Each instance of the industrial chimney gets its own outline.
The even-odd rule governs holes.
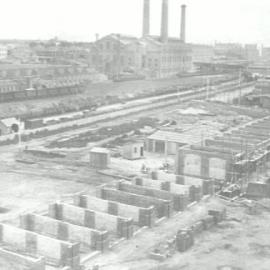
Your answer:
[[[150,0],[144,0],[143,15],[143,37],[145,37],[149,35],[150,33]]]
[[[180,38],[183,43],[187,42],[186,41],[186,5],[182,5],[181,8],[181,29]]]
[[[163,0],[162,5],[162,12],[161,29],[161,41],[163,42],[167,42],[168,40],[168,0]]]

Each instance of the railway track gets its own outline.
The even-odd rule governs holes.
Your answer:
[[[22,132],[22,136],[33,136],[33,135],[41,132],[45,132],[42,137],[58,137],[61,133],[61,137],[67,134],[78,133],[88,130],[90,126],[103,122],[108,122],[120,118],[158,109],[168,107],[196,99],[204,99],[213,97],[218,94],[235,91],[240,88],[237,81],[232,82],[223,84],[212,88],[206,92],[205,87],[194,90],[190,90],[154,97],[129,102],[118,107],[116,107],[108,111],[100,111],[97,115],[93,115],[86,118],[78,119],[40,128],[29,130],[25,130]],[[0,141],[14,138],[14,134],[11,136],[4,136],[0,137]],[[246,88],[252,86],[252,84],[248,83],[246,84],[242,84],[241,88]]]

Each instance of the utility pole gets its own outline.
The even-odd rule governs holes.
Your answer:
[[[210,81],[209,77],[208,76],[206,79],[207,80],[206,93],[206,99],[207,101],[209,97],[209,93]]]
[[[240,67],[239,74],[239,107],[241,104],[241,99],[242,95],[241,86],[242,72]]]
[[[248,139],[246,139],[246,156],[247,164],[246,171],[247,169],[246,174],[246,180],[245,187],[247,186],[249,179],[249,160],[248,145]]]
[[[118,43],[117,50],[117,78],[119,81],[120,73],[121,57],[121,38],[119,33],[117,36]]]
[[[181,87],[177,86],[177,93],[178,103],[180,103],[180,88]]]

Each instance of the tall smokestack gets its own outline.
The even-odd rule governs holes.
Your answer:
[[[143,15],[143,37],[145,37],[149,35],[150,33],[150,0],[144,0]]]
[[[161,41],[163,42],[167,42],[168,40],[168,0],[163,0],[162,5],[162,13],[161,30]]]
[[[186,5],[182,5],[181,8],[181,30],[180,37],[181,41],[185,43],[186,41]]]

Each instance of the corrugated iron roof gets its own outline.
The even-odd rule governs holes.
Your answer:
[[[189,144],[198,143],[200,140],[201,142],[201,134],[190,134],[180,133],[176,132],[159,130],[150,136],[149,135],[148,139],[165,141],[174,142],[184,144]]]

